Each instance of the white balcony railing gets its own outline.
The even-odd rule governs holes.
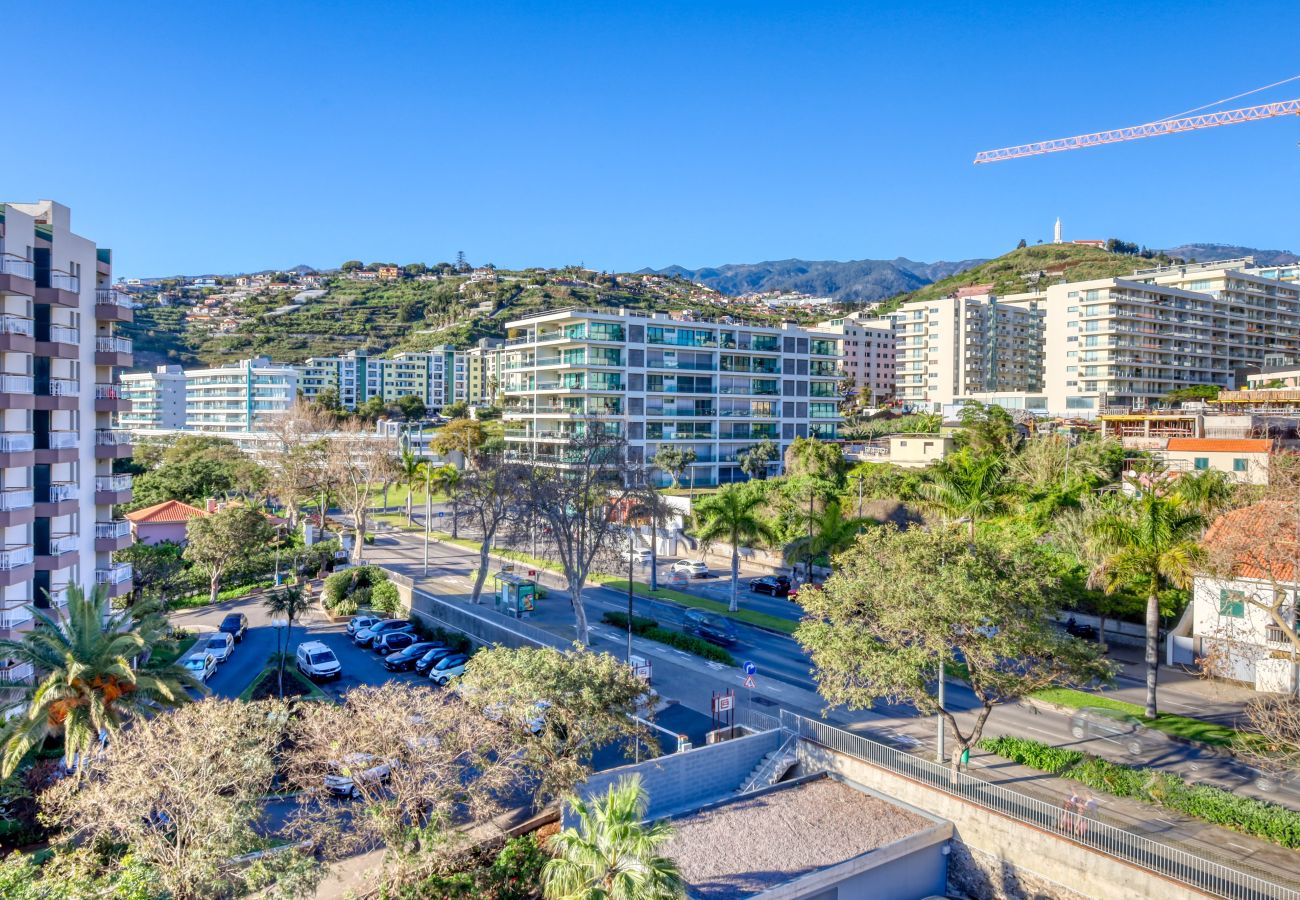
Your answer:
[[[34,332],[33,320],[24,317],[8,314],[0,315],[0,333],[22,335],[30,337]]]
[[[57,271],[50,272],[50,287],[56,289],[77,293],[80,292],[80,277],[65,272]]]
[[[10,453],[32,451],[34,447],[34,434],[19,432],[17,433],[0,433],[0,452]]]
[[[127,294],[112,288],[100,288],[96,290],[96,302],[99,304],[112,305],[129,308],[131,306],[131,302]]]
[[[34,265],[32,261],[9,254],[0,254],[0,274],[16,276],[30,280],[34,278]]]
[[[79,433],[75,431],[53,431],[48,433],[48,445],[49,449],[68,449],[77,447],[79,442]]]
[[[126,520],[116,520],[108,522],[99,522],[95,523],[95,537],[98,539],[116,539],[130,535],[130,522]]]
[[[48,392],[49,396],[77,396],[80,392],[80,385],[79,381],[73,379],[59,378],[50,378]]]
[[[97,584],[104,584],[117,585],[132,578],[133,572],[131,563],[116,564],[106,569],[95,569],[95,580]]]
[[[96,338],[96,352],[131,353],[133,344],[130,339],[112,336],[101,336]]]
[[[31,564],[34,560],[34,554],[32,545],[11,545],[0,550],[0,570],[8,570]]]
[[[61,609],[67,606],[69,599],[67,585],[49,590],[49,601],[52,608]]]
[[[29,683],[33,677],[34,673],[34,669],[32,663],[16,663],[16,664],[0,667],[0,678],[10,683],[19,682]]]
[[[130,433],[126,431],[105,429],[96,429],[96,446],[117,446],[130,444],[132,439]]]
[[[34,391],[34,381],[31,375],[3,374],[0,378],[0,393],[29,394]]]
[[[60,482],[56,483],[51,483],[48,488],[48,492],[49,502],[56,503],[77,499],[79,493],[78,484],[69,482]]]
[[[0,511],[10,511],[27,509],[32,507],[34,502],[34,494],[30,488],[18,489],[0,490]]]
[[[68,553],[74,552],[77,548],[77,535],[73,534],[52,536],[49,539],[48,548],[50,556],[59,556]]]
[[[95,399],[122,399],[123,397],[120,386],[115,384],[103,383],[95,385]]]
[[[115,493],[132,490],[132,476],[128,475],[111,475],[109,476],[97,476],[95,479],[95,490],[98,492],[111,492]]]
[[[58,343],[76,345],[80,343],[80,333],[78,329],[70,326],[65,325],[51,324],[49,332],[50,336],[49,340],[54,343]]]
[[[0,629],[7,629],[16,627],[32,620],[33,614],[27,606],[19,606],[0,609]]]

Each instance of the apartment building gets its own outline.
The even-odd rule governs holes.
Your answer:
[[[609,431],[627,438],[629,465],[647,464],[664,445],[694,450],[697,459],[683,479],[697,486],[745,480],[738,456],[754,445],[769,439],[782,451],[798,436],[836,437],[840,420],[837,385],[843,374],[839,334],[785,325],[779,328],[698,321],[618,309],[590,310],[570,309],[508,322],[501,362],[508,450],[511,456],[561,462],[562,445],[583,430],[589,417],[598,417]],[[781,469],[779,459],[771,464],[773,471]]]
[[[185,371],[186,407],[185,426],[187,430],[216,434],[243,433],[257,430],[266,416],[286,411],[295,402],[297,387],[297,374],[293,367],[274,364],[264,356],[217,367]]]
[[[120,395],[129,404],[117,417],[117,427],[126,430],[183,429],[186,422],[186,376],[180,366],[164,365],[151,372],[125,373],[120,376]]]
[[[489,406],[495,404],[500,386],[500,362],[502,341],[498,339],[483,338],[473,347],[463,352],[466,364],[466,381],[467,387],[466,400],[473,406]]]
[[[895,392],[897,340],[891,322],[887,319],[872,319],[861,312],[847,315],[819,323],[816,329],[842,335],[843,365],[847,376],[851,378],[860,405],[877,406],[893,397]]]
[[[113,429],[111,417],[127,408],[114,381],[115,369],[132,364],[132,342],[116,334],[119,325],[132,321],[131,304],[112,287],[112,253],[72,231],[70,208],[46,199],[37,203],[0,203],[0,637],[13,637],[32,626],[30,607],[60,609],[66,604],[68,586],[104,586],[111,596],[120,596],[132,589],[132,566],[112,563],[110,554],[131,544],[129,522],[112,519],[113,505],[130,501],[131,477],[112,474],[112,460],[132,454],[128,434]],[[33,675],[0,652],[0,677],[16,679]]]
[[[446,404],[468,398],[467,364],[464,351],[445,345],[429,351],[403,351],[388,357],[373,357],[364,351],[351,351],[336,357],[312,358],[292,366],[298,377],[297,386],[305,399],[315,400],[323,390],[332,388],[337,392],[340,404],[344,409],[353,409],[375,397],[388,403],[406,395],[419,396],[430,409],[439,409]]]

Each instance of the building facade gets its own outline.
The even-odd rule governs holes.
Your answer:
[[[131,590],[132,566],[112,563],[110,554],[131,544],[129,522],[113,519],[113,506],[130,500],[131,477],[112,474],[112,460],[132,454],[128,434],[114,430],[111,417],[127,408],[113,377],[117,369],[132,364],[132,342],[116,333],[119,326],[132,320],[130,301],[112,287],[112,254],[70,230],[71,210],[53,201],[0,204],[0,637],[12,637],[31,626],[31,604],[38,608],[63,608],[72,584],[91,590],[99,584],[114,598]],[[20,678],[32,675],[0,654],[0,677]]]
[[[117,426],[126,430],[164,429],[180,429],[186,426],[186,375],[179,365],[159,366],[154,372],[125,373],[120,378],[120,394],[130,405],[117,415]]]
[[[508,453],[518,458],[561,461],[563,447],[594,418],[627,441],[629,465],[648,464],[662,446],[693,450],[696,457],[682,481],[704,486],[745,480],[739,455],[768,439],[780,450],[770,467],[777,472],[786,447],[798,436],[836,437],[839,424],[838,383],[843,376],[840,335],[785,325],[780,328],[683,320],[665,315],[608,309],[561,311],[509,322],[501,361]]]
[[[214,434],[241,433],[257,430],[264,417],[287,411],[295,401],[297,386],[297,373],[292,367],[276,365],[265,358],[255,358],[219,367],[186,371],[186,429]]]
[[[364,351],[351,351],[336,357],[311,358],[292,367],[297,374],[297,388],[306,400],[315,400],[327,389],[336,390],[341,408],[350,410],[376,397],[388,403],[407,395],[419,396],[429,409],[436,410],[452,402],[468,399],[467,353],[447,345],[427,351],[403,351],[388,357],[373,357]]]
[[[897,339],[890,321],[886,319],[870,319],[858,312],[817,324],[818,330],[839,334],[842,338],[843,364],[847,377],[852,379],[853,389],[861,406],[877,406],[894,397],[896,384],[896,353]]]

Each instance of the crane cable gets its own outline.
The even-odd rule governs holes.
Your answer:
[[[1300,73],[1286,79],[1226,98],[1172,115],[1155,121],[1164,122],[1179,118],[1216,106],[1235,100],[1294,81],[1300,80]]]

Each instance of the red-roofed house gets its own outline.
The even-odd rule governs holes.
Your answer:
[[[161,503],[125,514],[125,518],[130,521],[133,537],[138,542],[152,545],[167,541],[178,543],[185,543],[188,522],[193,518],[206,515],[204,510],[176,500],[168,500]]]
[[[1232,439],[1170,437],[1164,451],[1160,454],[1173,472],[1215,470],[1226,473],[1234,482],[1261,485],[1268,483],[1269,458],[1274,446],[1271,439]]]

